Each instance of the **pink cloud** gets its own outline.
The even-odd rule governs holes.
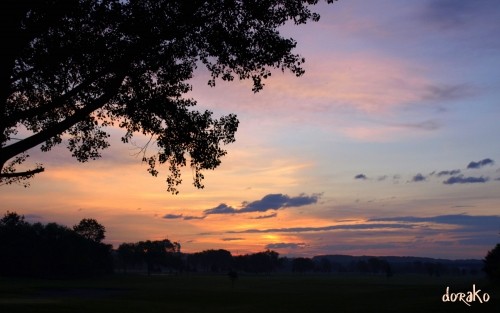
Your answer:
[[[410,61],[396,59],[380,55],[365,53],[352,54],[323,52],[310,55],[306,64],[306,73],[303,77],[297,78],[292,75],[277,73],[267,80],[265,89],[257,94],[251,93],[249,82],[233,82],[229,83],[221,82],[214,89],[202,85],[206,77],[200,74],[195,81],[195,87],[192,95],[202,104],[207,103],[225,111],[240,112],[256,115],[280,114],[280,116],[294,115],[300,112],[330,112],[355,111],[365,114],[381,114],[386,115],[403,106],[414,105],[428,97],[429,87],[435,85],[427,69]],[[225,91],[222,98],[220,90]]]

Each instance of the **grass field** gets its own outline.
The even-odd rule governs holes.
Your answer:
[[[240,276],[233,287],[227,276],[182,274],[177,276],[160,276],[118,275],[100,279],[67,281],[0,278],[0,312],[10,313],[21,312],[83,312],[87,313],[112,312],[126,313],[171,312],[211,312],[215,313],[234,312],[268,312],[273,313],[312,312],[500,312],[500,288],[494,288],[484,279],[477,277],[452,278],[403,275],[389,278],[382,276],[338,275],[283,275],[261,276]],[[476,301],[469,306],[460,302],[442,302],[441,298],[448,285],[451,292],[466,292],[472,290],[472,284],[490,295],[490,301],[482,304]]]

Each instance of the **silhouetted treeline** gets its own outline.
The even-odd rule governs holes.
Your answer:
[[[119,246],[116,255],[116,263],[118,268],[125,272],[143,272],[147,271],[147,274],[163,272],[194,272],[217,273],[227,273],[231,271],[237,271],[251,273],[270,273],[276,271],[280,266],[280,262],[279,253],[269,250],[252,254],[233,256],[229,251],[221,249],[215,250],[207,250],[190,254],[184,254],[180,252],[180,245],[176,243],[172,243],[168,240],[162,241],[150,241],[134,243],[125,243]]]
[[[413,257],[381,257],[361,256],[331,255],[325,256],[317,256],[313,258],[317,270],[323,272],[351,273],[355,272],[360,273],[383,274],[390,276],[403,273],[422,274],[431,276],[452,275],[476,275],[482,273],[483,262],[479,260],[453,260]]]
[[[13,276],[61,278],[86,277],[111,273],[113,268],[112,249],[111,245],[107,245],[100,242],[104,237],[104,227],[92,219],[84,219],[72,229],[55,223],[42,224],[38,223],[31,224],[25,221],[24,217],[8,211],[0,221],[0,276]]]
[[[235,264],[234,259],[232,255],[229,251],[221,249],[216,250],[212,250],[212,249],[187,255],[186,262],[186,269],[190,271],[218,272],[227,272],[234,268]]]
[[[292,259],[292,271],[301,273],[305,272],[309,272],[315,270],[316,267],[312,259],[310,258],[299,257],[297,258]]]
[[[498,271],[498,264],[500,245],[490,252],[484,262],[480,260],[448,260],[412,257],[382,257],[334,255],[318,256],[311,258],[299,257],[295,258],[281,257],[277,252],[270,250],[249,254],[233,256],[229,251],[221,249],[204,251],[188,254],[182,253],[180,244],[167,239],[141,241],[134,243],[123,243],[114,251],[111,246],[101,242],[105,237],[105,228],[94,219],[84,219],[71,228],[54,223],[43,224],[39,223],[32,224],[16,213],[7,212],[0,221],[0,276],[16,276],[62,278],[84,277],[107,274],[113,271],[143,273],[149,274],[166,272],[171,273],[188,272],[211,273],[234,273],[237,278],[237,273],[268,274],[275,272],[314,273],[360,273],[391,276],[397,274],[410,273],[434,276],[449,275],[473,275],[481,273],[484,265],[486,273],[490,276]]]
[[[451,275],[477,275],[482,273],[483,262],[479,260],[451,260],[413,257],[336,256],[316,256],[312,258],[302,257],[291,258],[287,257],[279,257],[278,253],[270,250],[258,253],[234,256],[227,250],[207,250],[200,252],[186,255],[183,259],[186,263],[184,270],[200,272],[227,272],[233,270],[249,273],[270,273],[274,272],[289,273],[357,273],[381,275],[390,277],[396,274],[420,274],[432,276]]]
[[[277,270],[281,267],[282,263],[282,259],[279,258],[279,253],[271,250],[265,250],[267,251],[250,254],[235,256],[234,258],[235,270],[242,271],[252,273],[269,273],[273,272]]]
[[[118,267],[122,268],[125,273],[129,270],[139,271],[145,267],[148,275],[167,269],[171,271],[181,271],[184,266],[181,256],[180,250],[181,248],[179,243],[164,239],[165,240],[151,241],[142,241],[135,243],[124,243],[119,246],[117,250],[117,255],[116,262]]]

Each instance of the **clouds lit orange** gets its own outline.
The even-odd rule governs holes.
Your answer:
[[[192,79],[193,89],[188,95],[199,102],[200,108],[213,110],[215,117],[235,112],[240,121],[235,143],[227,146],[228,153],[217,170],[205,172],[205,189],[199,190],[191,186],[192,170],[182,171],[184,181],[176,197],[166,191],[165,176],[168,168],[161,168],[157,179],[146,173],[147,166],[134,154],[134,147],[120,142],[121,130],[112,128],[111,147],[106,150],[102,159],[79,165],[66,150],[57,148],[49,153],[32,152],[45,164],[46,172],[33,180],[29,189],[14,185],[0,187],[0,209],[25,215],[28,220],[73,225],[83,218],[94,218],[107,228],[107,241],[117,247],[120,243],[165,238],[179,242],[186,253],[221,248],[239,254],[271,249],[287,255],[308,256],[324,254],[389,255],[455,258],[481,258],[498,242],[500,227],[500,147],[498,143],[500,108],[500,66],[499,5],[491,8],[488,1],[475,1],[464,15],[458,8],[434,5],[434,1],[405,1],[405,9],[393,10],[393,6],[401,7],[399,0],[379,2],[354,0],[319,6],[321,21],[302,27],[284,27],[284,31],[298,41],[297,51],[306,58],[304,77],[298,78],[289,73],[274,72],[265,82],[264,90],[254,95],[248,82],[218,82],[214,88],[207,86],[208,73],[199,70]]]

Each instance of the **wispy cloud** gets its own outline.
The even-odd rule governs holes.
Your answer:
[[[262,198],[262,199],[250,202],[243,202],[240,208],[235,208],[225,203],[221,203],[216,207],[204,210],[202,215],[198,216],[178,214],[166,214],[161,218],[168,219],[199,220],[205,218],[210,215],[239,214],[248,213],[274,211],[285,208],[298,207],[317,203],[318,200],[322,194],[314,194],[309,196],[304,194],[294,197],[282,194],[268,194]],[[273,213],[261,215],[251,218],[253,219],[265,219],[272,218],[277,216],[277,212],[273,212]]]
[[[495,8],[496,3],[495,0],[467,1],[469,0],[435,0],[433,1],[429,1],[422,12],[421,18],[427,23],[432,25],[441,30],[450,30],[455,31],[464,30],[473,26],[484,22],[498,16],[498,10],[491,10],[491,8]]]
[[[387,222],[412,223],[428,223],[428,222],[440,224],[463,226],[471,230],[483,231],[490,230],[498,231],[500,228],[500,215],[478,215],[456,214],[451,215],[444,215],[425,217],[406,216],[400,217],[396,217],[374,218],[367,221],[372,222]]]
[[[226,238],[222,238],[222,241],[228,241],[226,242],[233,241],[237,241],[244,240],[244,238],[240,237],[230,237]]]
[[[385,181],[388,177],[388,175],[383,175],[381,176],[380,176],[376,179],[379,181]]]
[[[440,233],[445,229],[447,233],[458,233],[469,232],[468,239],[470,234],[479,232],[494,233],[500,230],[500,215],[477,215],[455,214],[453,215],[444,215],[423,217],[409,216],[375,218],[369,219],[361,223],[342,224],[334,225],[322,226],[270,228],[264,229],[250,229],[234,231],[226,231],[227,234],[247,234],[270,233],[314,233],[334,231],[360,231],[393,232],[399,230],[411,230],[422,231],[428,234],[436,234]],[[454,229],[449,229],[452,225],[457,227]]]
[[[250,203],[244,203],[244,207],[240,209],[240,213],[249,212],[264,212],[270,210],[277,210],[281,208],[292,207],[298,207],[302,206],[316,203],[320,195],[311,195],[313,196],[302,195],[295,197],[289,197],[288,195],[278,194],[269,194],[264,197],[260,200],[254,201]]]
[[[274,243],[266,245],[265,249],[294,249],[303,248],[305,245],[305,243],[301,242],[303,243]]]
[[[426,177],[423,175],[419,173],[417,174],[413,177],[411,181],[414,182],[421,182],[426,180]]]
[[[354,178],[354,179],[361,180],[366,180],[367,178],[368,177],[364,174],[357,174]]]
[[[476,93],[471,86],[464,84],[458,84],[456,85],[434,85],[428,86],[425,90],[423,100],[438,101],[438,102],[449,101],[466,98],[472,96]]]
[[[188,220],[203,219],[206,217],[204,216],[192,216],[180,214],[167,214],[162,217],[164,219],[181,219]]]
[[[495,164],[494,160],[490,158],[486,158],[479,161],[473,161],[468,164],[466,169],[460,169],[433,171],[426,175],[418,173],[410,178],[407,182],[411,183],[420,182],[429,182],[434,179],[449,176],[446,180],[442,181],[443,184],[448,185],[463,184],[486,183],[491,180],[489,176],[466,176],[462,173],[468,170],[473,170],[488,166]],[[359,180],[369,180],[370,178],[365,174],[360,173],[354,176],[354,179]],[[382,182],[391,176],[386,174],[379,176],[374,181]],[[395,183],[402,177],[399,175],[393,175],[392,178]],[[499,178],[493,180],[499,180]]]
[[[453,176],[444,181],[443,180],[443,184],[451,185],[456,184],[461,184],[480,183],[485,183],[489,181],[489,177],[466,177],[463,175],[459,175],[457,176]]]
[[[318,232],[338,230],[365,230],[388,229],[410,229],[415,227],[412,225],[404,224],[382,223],[365,223],[367,224],[362,224],[334,225],[318,227],[297,227],[283,228],[261,229],[250,229],[239,231],[227,231],[226,233],[236,234],[241,233],[291,233],[314,232]]]
[[[235,214],[257,212],[265,212],[271,210],[277,210],[290,207],[298,207],[313,204],[317,202],[320,196],[319,194],[314,194],[310,196],[303,194],[296,197],[292,197],[282,194],[268,194],[262,198],[262,199],[250,202],[243,202],[241,208],[237,209],[222,203],[216,207],[203,211],[204,215],[219,214]]]
[[[371,250],[393,250],[401,247],[403,245],[400,243],[371,243],[367,244],[330,244],[321,246],[318,248],[322,251],[365,251],[364,253],[366,256],[366,251]],[[406,242],[405,245],[409,245]]]
[[[275,213],[273,213],[266,215],[260,215],[256,217],[251,218],[253,219],[264,219],[273,218],[277,216],[277,215],[276,211]]]
[[[181,214],[167,214],[162,217],[165,219],[178,219],[183,218],[183,215]]]
[[[493,159],[487,158],[480,161],[476,162],[473,161],[468,164],[467,169],[478,169],[484,166],[489,165],[493,165],[494,163]]]
[[[39,222],[44,219],[41,215],[37,214],[26,214],[25,216],[24,214],[25,219],[30,222],[33,223]]]
[[[204,210],[204,214],[206,215],[215,214],[232,214],[237,213],[238,210],[224,203],[222,203],[215,207],[210,209]]]
[[[200,220],[205,218],[207,216],[184,216],[183,219],[186,220]]]
[[[438,177],[450,175],[457,175],[461,173],[461,170],[459,169],[455,169],[457,170],[444,170],[437,173],[437,175]]]

